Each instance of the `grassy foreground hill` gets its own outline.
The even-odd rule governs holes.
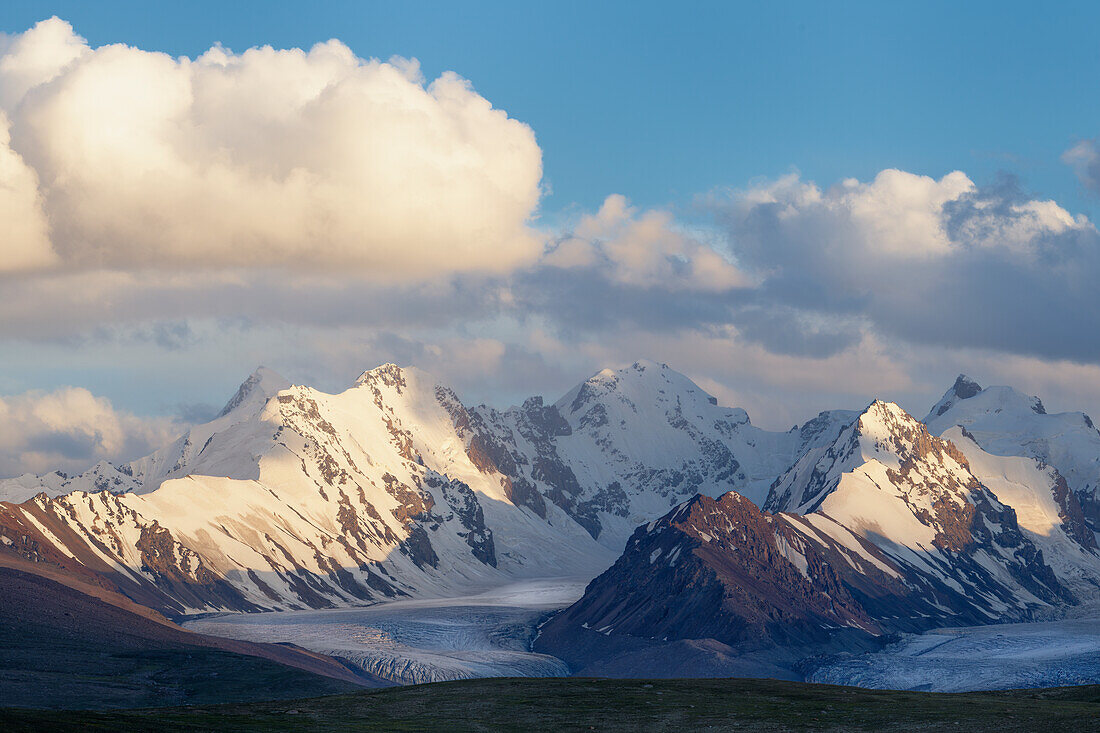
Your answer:
[[[149,731],[411,731],[434,730],[461,731],[777,731],[800,730],[839,731],[999,731],[1100,731],[1100,686],[983,693],[949,694],[886,691],[764,680],[726,679],[669,680],[525,679],[484,679],[430,684],[289,701],[98,712],[0,710],[0,730],[11,732],[63,729]]]

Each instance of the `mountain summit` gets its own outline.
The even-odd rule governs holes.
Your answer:
[[[1024,456],[1054,467],[1080,502],[1091,531],[1100,532],[1100,433],[1089,416],[1082,412],[1068,412],[1048,414],[1041,400],[1006,386],[986,387],[966,399],[949,399],[954,389],[950,390],[923,420],[932,434],[942,435],[956,426],[964,428],[972,440],[985,451],[1000,456]]]
[[[932,416],[938,417],[946,412],[959,401],[973,397],[982,391],[982,387],[976,382],[964,374],[960,374],[953,385],[933,408],[925,419],[925,423]]]

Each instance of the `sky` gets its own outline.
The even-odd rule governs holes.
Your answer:
[[[1100,49],[1096,3],[545,3],[266,3],[8,2],[0,10],[0,388],[0,476],[130,458],[217,409],[256,365],[266,364],[293,380],[334,392],[380,362],[414,363],[451,384],[468,400],[505,406],[535,392],[554,398],[597,369],[647,358],[668,363],[764,427],[784,429],[823,410],[888,398],[921,416],[960,373],[1041,395],[1049,409],[1100,411],[1100,312],[1094,292],[1100,277]]]

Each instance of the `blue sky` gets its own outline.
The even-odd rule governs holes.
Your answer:
[[[798,169],[806,178],[827,183],[846,177],[868,178],[883,168],[895,167],[936,177],[959,168],[982,182],[1005,170],[1019,176],[1027,189],[1057,200],[1073,211],[1094,215],[1096,199],[1083,195],[1074,175],[1058,158],[1074,141],[1094,136],[1100,114],[1099,5],[1095,3],[959,2],[732,3],[590,2],[523,3],[325,2],[33,2],[8,0],[0,11],[0,28],[17,32],[54,13],[67,20],[94,45],[117,42],[194,57],[218,42],[236,51],[259,45],[304,47],[338,37],[362,57],[406,56],[419,59],[429,79],[451,69],[471,80],[483,96],[534,128],[544,153],[546,180],[552,191],[542,207],[549,216],[575,206],[595,208],[609,192],[623,193],[640,205],[690,205],[697,193]]]
[[[534,392],[558,396],[590,372],[644,358],[667,362],[765,427],[785,428],[820,411],[889,397],[919,415],[962,373],[1041,395],[1049,408],[1100,411],[1100,312],[1094,290],[1100,278],[1100,5],[1093,3],[526,3],[34,2],[7,0],[0,9],[0,210],[11,226],[0,244],[0,415],[0,474],[130,456],[216,409],[255,366],[264,363],[297,382],[337,391],[365,369],[390,360],[431,370],[469,399],[505,405]],[[32,446],[83,445],[81,456],[20,449],[15,434]],[[62,403],[70,424],[47,419]],[[419,74],[397,61],[394,56],[418,60]]]

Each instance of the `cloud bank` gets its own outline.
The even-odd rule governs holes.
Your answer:
[[[866,323],[879,334],[909,342],[948,347],[982,347],[1010,353],[1083,361],[1100,361],[1100,342],[1084,336],[1100,327],[1094,284],[1100,276],[1100,237],[1094,225],[1083,216],[1073,216],[1055,202],[1028,197],[1011,178],[981,188],[959,171],[938,179],[887,169],[868,183],[850,179],[826,189],[793,175],[710,201],[729,233],[740,261],[763,278],[756,299],[762,308],[794,308],[805,313]]]

